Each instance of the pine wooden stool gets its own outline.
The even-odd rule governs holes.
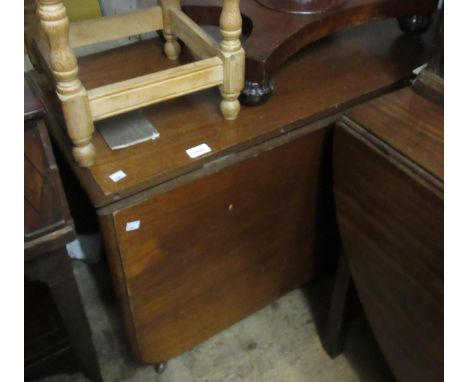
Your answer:
[[[180,0],[160,0],[161,5],[132,13],[70,23],[62,0],[37,0],[37,14],[41,27],[34,26],[35,4],[26,0],[25,13],[25,39],[29,55],[36,68],[44,69],[56,81],[56,91],[61,103],[69,137],[73,143],[73,156],[80,166],[89,167],[94,163],[95,149],[91,141],[94,128],[94,122],[159,102],[219,85],[222,97],[221,112],[226,120],[236,119],[240,110],[239,95],[244,85],[245,55],[239,39],[241,32],[242,20],[239,8],[239,0],[224,0],[220,20],[222,40],[220,45],[200,27],[181,11]],[[73,49],[84,46],[157,30],[162,30],[165,38],[164,52],[169,59],[174,60],[178,58],[181,48],[177,39],[181,39],[200,60],[170,69],[88,90],[84,88],[78,76],[78,63]]]

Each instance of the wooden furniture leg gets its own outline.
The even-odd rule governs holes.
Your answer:
[[[38,15],[43,29],[48,39],[50,47],[50,63],[56,83],[56,91],[61,103],[69,137],[73,143],[73,155],[79,165],[89,167],[95,160],[95,150],[91,140],[94,128],[87,93],[78,77],[77,59],[69,43],[69,22],[64,5],[61,0],[38,0]]]
[[[77,285],[75,280],[71,263],[65,248],[63,247],[59,249],[46,254],[26,263],[25,270],[26,278],[31,281],[39,281],[47,284],[50,290],[70,338],[71,343],[86,375],[94,382],[102,382],[102,378],[92,340],[91,333],[86,315],[82,305]]]
[[[349,296],[352,285],[352,280],[347,260],[345,254],[342,252],[340,256],[331,302],[323,346],[328,355],[333,358],[337,357],[343,351],[344,339],[344,324]]]
[[[169,9],[171,7],[180,10],[180,0],[162,0],[160,2],[163,12],[163,34],[166,41],[164,47],[164,51],[167,57],[172,60],[176,60],[179,56],[181,48],[176,35],[173,31],[171,27],[171,17]]]
[[[225,119],[230,120],[236,119],[240,111],[240,103],[238,99],[244,85],[245,69],[245,53],[240,42],[239,38],[241,34],[242,22],[239,5],[239,0],[224,0],[223,7],[220,19],[220,31],[223,38],[220,47],[220,55],[224,62],[224,81],[220,88],[223,99],[221,103],[221,110]]]

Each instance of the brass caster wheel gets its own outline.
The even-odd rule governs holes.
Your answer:
[[[167,362],[163,362],[154,365],[154,368],[157,374],[163,374],[167,367]]]

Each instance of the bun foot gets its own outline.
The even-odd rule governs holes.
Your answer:
[[[402,17],[398,18],[398,22],[401,30],[409,35],[420,35],[424,33],[428,30],[432,23],[432,15],[414,15],[412,16]]]
[[[272,80],[268,80],[261,82],[256,82],[246,81],[244,88],[240,96],[240,102],[244,105],[252,106],[256,106],[260,105],[264,103],[268,100],[272,93],[274,89],[274,84]]]

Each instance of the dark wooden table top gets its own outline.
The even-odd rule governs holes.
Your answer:
[[[370,132],[388,144],[408,159],[421,167],[443,182],[444,176],[444,120],[443,107],[423,97],[409,87],[396,92],[388,94],[356,107],[347,112],[346,116],[364,126]]]
[[[432,32],[420,38],[402,35],[395,20],[387,20],[347,30],[318,42],[294,56],[275,74],[276,89],[271,99],[265,104],[256,108],[243,107],[237,121],[225,121],[218,112],[220,99],[217,89],[211,89],[149,107],[144,112],[160,133],[160,138],[122,150],[111,151],[99,133],[95,133],[93,139],[97,154],[96,162],[89,170],[72,164],[73,169],[96,207],[101,207],[128,196],[188,173],[211,162],[313,122],[334,115],[338,118],[342,111],[374,96],[401,87],[412,74],[412,70],[427,61]],[[176,65],[162,56],[160,42],[152,40],[85,57],[79,60],[80,76],[86,88],[91,88],[149,73]],[[52,126],[53,133],[68,161],[73,164],[70,144],[62,129]],[[209,154],[191,160],[185,150],[203,143],[208,144],[212,150]],[[120,169],[128,175],[116,184],[108,177]],[[183,55],[181,60],[187,60],[187,55]]]

